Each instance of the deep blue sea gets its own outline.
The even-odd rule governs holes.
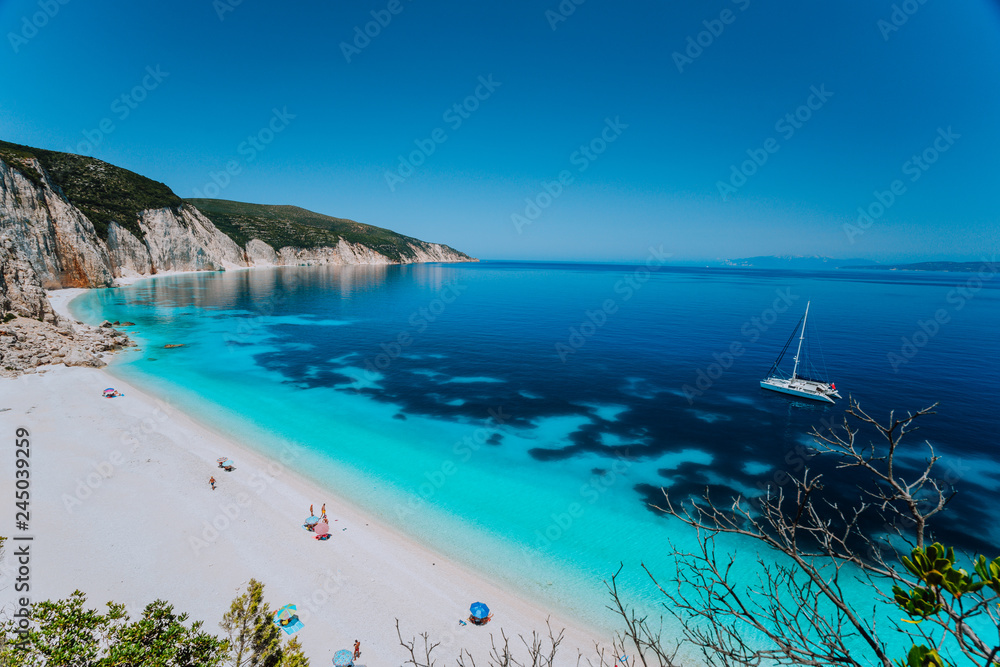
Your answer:
[[[149,389],[263,452],[276,452],[290,442],[301,446],[289,465],[416,538],[542,602],[607,626],[603,581],[624,562],[623,585],[630,598],[646,605],[658,599],[638,564],[668,577],[674,568],[665,544],[692,547],[695,535],[649,506],[662,501],[661,486],[678,498],[710,488],[714,497],[753,496],[800,468],[809,429],[841,417],[852,395],[875,417],[940,404],[910,439],[905,455],[919,462],[926,438],[943,457],[941,472],[959,491],[937,536],[958,546],[995,551],[1000,541],[996,505],[1000,468],[996,455],[1000,386],[1000,279],[976,274],[863,271],[807,272],[499,262],[373,267],[297,267],[160,277],[124,288],[90,291],[72,303],[84,321],[132,321],[143,350],[128,354],[110,370]],[[834,381],[844,399],[831,406],[760,390],[759,383],[799,321],[811,300],[806,350],[815,375]],[[826,486],[831,497],[856,498],[844,473]],[[736,551],[755,547],[731,538],[719,545]],[[871,598],[859,590],[857,604],[871,612]],[[826,462],[812,458],[809,467],[829,472]]]

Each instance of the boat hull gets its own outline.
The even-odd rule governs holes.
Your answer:
[[[779,378],[771,378],[760,381],[761,388],[812,400],[834,403],[834,397],[840,398],[839,394],[827,384],[808,380],[798,380],[792,381]]]

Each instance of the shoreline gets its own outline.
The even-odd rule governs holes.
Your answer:
[[[125,603],[133,615],[158,596],[206,623],[205,629],[214,634],[237,589],[252,577],[262,580],[269,605],[297,604],[306,627],[298,636],[311,660],[330,660],[334,651],[361,639],[364,664],[404,662],[392,619],[399,618],[405,640],[425,630],[442,643],[439,659],[450,661],[461,647],[484,659],[491,637],[502,629],[512,638],[546,632],[546,619],[566,631],[558,664],[593,654],[595,644],[611,638],[607,632],[554,614],[461,563],[446,559],[432,549],[366,513],[363,507],[329,492],[285,465],[289,460],[259,453],[103,369],[49,366],[9,381],[9,417],[29,428],[37,455],[33,460],[33,534],[37,535],[33,600],[64,598],[78,588],[86,592],[92,609],[109,599]],[[311,502],[318,508],[326,501],[333,538],[321,544],[300,527]],[[496,614],[487,628],[458,625],[474,601],[485,601]],[[54,310],[72,319],[68,303],[86,289],[50,292]],[[220,455],[235,458],[238,470],[227,474],[215,466]],[[12,590],[0,584],[0,609],[10,609]],[[116,385],[126,396],[103,400],[100,390]],[[83,562],[67,557],[66,546],[87,556]],[[210,490],[208,476],[218,479],[218,491]]]
[[[303,478],[283,463],[293,451],[270,459],[243,445],[227,440],[194,419],[102,369],[49,367],[11,380],[8,418],[31,432],[34,557],[32,600],[65,598],[78,588],[87,594],[90,608],[101,607],[107,599],[125,603],[133,616],[154,599],[163,598],[217,635],[218,623],[241,587],[252,577],[265,583],[265,598],[272,607],[296,603],[306,627],[298,636],[311,660],[329,660],[334,652],[360,638],[367,663],[403,662],[393,620],[398,617],[406,639],[425,630],[449,649],[469,648],[476,656],[489,652],[489,636],[503,628],[510,637],[544,630],[547,617],[567,634],[560,653],[574,659],[578,649],[587,656],[605,633],[576,624],[542,609],[365,514],[362,509]],[[333,538],[321,543],[300,526],[312,503],[318,509],[325,501]],[[486,601],[496,615],[486,628],[458,625],[474,601]],[[238,468],[229,474],[217,468],[216,458],[232,456]],[[0,587],[0,609],[11,609],[12,587]],[[100,391],[115,385],[125,396],[104,400]],[[207,482],[211,475],[219,481],[214,492]],[[70,553],[88,554],[76,560]]]

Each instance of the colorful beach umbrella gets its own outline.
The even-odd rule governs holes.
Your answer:
[[[227,458],[229,457],[221,457],[217,459],[218,464],[219,463],[222,463],[230,459]]]
[[[491,613],[487,605],[481,602],[474,602],[470,607],[470,612],[473,617],[480,619],[486,618]]]
[[[318,535],[322,536],[329,532],[329,525],[325,523],[320,522],[320,523],[315,524],[314,532]]]
[[[297,608],[294,604],[290,604],[283,607],[276,612],[274,616],[274,622],[280,626],[289,624],[295,617]]]
[[[303,623],[296,613],[296,605],[287,605],[274,614],[273,622],[284,632],[288,635],[294,634],[304,627]]]
[[[333,659],[333,664],[337,667],[351,667],[353,664],[353,652],[343,648],[335,653]]]

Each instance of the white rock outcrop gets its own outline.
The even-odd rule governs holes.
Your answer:
[[[109,251],[114,277],[133,277],[149,275],[153,273],[153,268],[148,247],[129,231],[115,222],[110,222],[107,243]]]
[[[143,211],[139,221],[154,272],[212,270],[248,266],[243,250],[196,209],[185,203],[178,212],[168,208]]]
[[[25,160],[24,168],[32,168],[42,176],[43,185],[37,185],[18,170],[0,160],[0,238],[9,239],[31,264],[44,287],[94,287],[110,285],[113,279],[108,249],[99,238],[90,220],[81,212],[70,204],[48,177],[37,160]]]
[[[336,246],[315,248],[273,247],[258,239],[251,239],[243,249],[194,207],[184,203],[177,209],[167,208],[143,210],[136,221],[144,237],[140,239],[123,225],[131,221],[109,221],[106,241],[99,236],[89,217],[70,203],[36,158],[18,158],[13,166],[0,158],[0,315],[7,312],[35,319],[59,320],[45,299],[43,289],[74,287],[99,287],[112,285],[115,278],[131,278],[165,272],[208,270],[286,265],[333,265],[471,261],[467,257],[439,244],[410,242],[413,256],[395,260],[366,245],[340,240]]]
[[[38,276],[30,262],[23,256],[10,239],[0,239],[0,314],[9,313],[33,319],[55,322],[57,318],[47,298]]]
[[[247,243],[246,248],[247,261],[250,266],[264,267],[277,265],[279,261],[278,255],[273,247],[258,239],[252,239]]]

